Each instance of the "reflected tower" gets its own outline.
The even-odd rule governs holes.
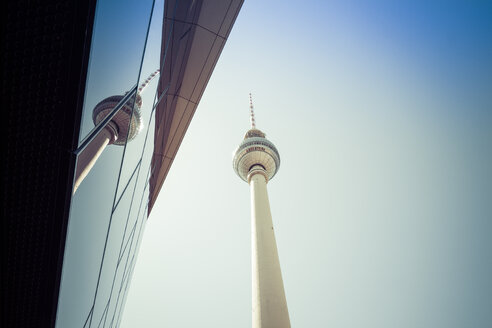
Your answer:
[[[278,171],[280,163],[280,156],[274,144],[266,139],[264,133],[256,128],[252,99],[250,93],[250,107],[251,129],[246,132],[244,139],[235,152],[233,159],[233,168],[240,178],[249,183],[251,199],[252,273],[252,328],[290,327],[290,322],[279,261],[267,190],[267,184]]]
[[[159,70],[156,70],[140,85],[136,93],[136,100],[135,96],[131,97],[111,119],[101,131],[94,138],[80,154],[78,159],[73,190],[74,193],[92,168],[101,154],[108,145],[112,144],[121,146],[125,145],[126,141],[131,141],[136,137],[142,128],[141,111],[142,102],[141,93],[154,77],[158,75]],[[126,96],[128,92],[122,95],[111,96],[103,100],[96,105],[93,111],[92,118],[95,126],[101,123]],[[132,107],[134,109],[132,116]]]

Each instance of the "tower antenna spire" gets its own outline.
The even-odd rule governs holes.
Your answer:
[[[252,129],[256,129],[256,125],[255,121],[254,110],[252,99],[252,95],[253,94],[249,93],[250,103],[250,115],[251,127]]]

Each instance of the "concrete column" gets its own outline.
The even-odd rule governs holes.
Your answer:
[[[73,189],[73,193],[74,195],[79,186],[88,174],[107,145],[115,141],[117,137],[115,134],[115,127],[112,126],[104,128],[80,154],[78,158],[75,177],[75,181]],[[109,122],[108,125],[112,123],[113,122]]]
[[[290,327],[290,322],[279,261],[268,196],[267,191],[267,176],[265,171],[256,166],[250,172],[248,179],[250,186],[251,197],[252,239],[252,308],[253,328],[283,328]]]

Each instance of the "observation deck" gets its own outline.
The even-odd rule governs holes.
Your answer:
[[[136,101],[134,96],[129,99],[111,120],[110,123],[114,124],[112,131],[115,135],[112,143],[116,145],[125,145],[126,140],[131,141],[138,135],[142,127],[142,116],[140,108],[142,104],[142,100],[140,95],[137,92]],[[98,103],[94,108],[92,117],[93,121],[96,126],[114,109],[119,102],[123,99],[124,95],[115,95],[107,98]],[[132,116],[132,108],[135,102],[134,110]],[[108,127],[113,127],[109,123]]]
[[[234,170],[242,180],[248,182],[248,175],[255,165],[262,167],[269,181],[277,173],[280,165],[280,156],[278,151],[272,142],[265,138],[265,134],[261,131],[255,128],[251,128],[246,134],[243,140],[234,153],[233,162],[233,166]]]

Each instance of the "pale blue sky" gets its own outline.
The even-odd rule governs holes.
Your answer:
[[[249,127],[248,93],[253,92],[258,126],[279,149],[282,162],[279,172],[268,187],[292,327],[488,327],[492,321],[492,171],[492,4],[485,2],[415,2],[309,1],[295,3],[246,0],[148,221],[122,319],[122,327],[251,327],[250,207],[248,186],[232,171],[232,153]]]

